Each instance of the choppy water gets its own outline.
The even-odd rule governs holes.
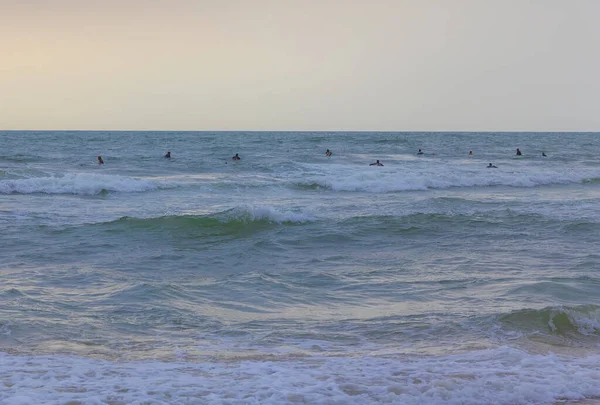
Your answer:
[[[600,134],[402,133],[260,133],[0,132],[0,404],[271,404],[294,403],[323,404],[539,404],[600,395]],[[105,165],[97,166],[96,155],[102,155]],[[379,158],[385,167],[368,166]],[[333,151],[331,159],[323,156],[327,147]],[[229,160],[237,152],[243,160]],[[485,169],[491,161],[498,169]],[[171,160],[161,157],[171,150]]]

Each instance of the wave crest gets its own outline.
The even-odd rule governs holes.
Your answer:
[[[255,221],[264,221],[280,223],[296,223],[311,222],[315,220],[315,218],[312,214],[304,212],[297,212],[289,210],[281,211],[268,206],[242,206],[222,213],[227,217],[243,220],[250,222]]]

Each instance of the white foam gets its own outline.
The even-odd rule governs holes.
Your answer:
[[[505,347],[496,349],[442,357],[331,357],[283,358],[278,361],[271,357],[260,360],[203,361],[198,363],[144,361],[131,363],[120,363],[65,356],[19,356],[0,354],[0,401],[3,405],[84,403],[139,404],[143,403],[172,404],[208,403],[213,404],[285,404],[292,403],[329,404],[453,404],[470,405],[493,404],[552,404],[560,400],[600,396],[600,355],[581,358],[567,358],[552,354],[536,355]]]
[[[596,309],[587,313],[583,314],[579,311],[574,310],[570,309],[563,309],[572,324],[576,327],[579,332],[585,335],[595,335],[600,333],[600,309]],[[554,329],[553,319],[549,320],[553,324],[549,326]]]
[[[335,191],[357,191],[377,193],[434,189],[445,189],[455,187],[479,187],[494,186],[533,187],[552,184],[561,184],[578,183],[594,178],[600,177],[600,173],[594,170],[560,171],[534,167],[502,169],[486,169],[485,166],[475,169],[471,166],[446,165],[433,168],[429,166],[423,167],[408,167],[398,166],[378,168],[366,167],[358,170],[354,168],[335,172],[331,171],[323,175],[316,175],[304,180],[302,184],[315,184],[330,188]]]
[[[315,217],[311,213],[302,211],[298,212],[287,210],[282,211],[269,206],[261,206],[263,205],[256,206],[244,205],[233,210],[233,216],[237,218],[248,218],[252,221],[262,220],[280,223],[290,222],[295,223],[311,222],[315,220]]]
[[[161,183],[153,180],[147,180],[117,175],[100,174],[90,173],[68,173],[68,174],[43,177],[34,177],[25,179],[9,180],[0,181],[0,193],[6,194],[15,193],[29,194],[34,193],[61,194],[70,194],[93,195],[102,192],[103,190],[117,192],[140,192],[154,190],[161,187]]]

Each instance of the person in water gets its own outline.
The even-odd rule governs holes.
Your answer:
[[[232,157],[232,160],[236,161],[237,160],[241,160],[241,159],[238,154],[237,152],[235,155],[235,156]]]
[[[100,165],[104,164],[104,162],[101,156],[98,156],[98,164]]]
[[[371,163],[370,166],[374,166],[372,165],[379,166],[385,166],[378,160],[377,159],[375,163]]]
[[[488,163],[490,164],[486,167],[489,168],[497,168],[497,166],[496,166],[491,163]]]
[[[327,157],[331,157],[332,155],[332,153],[328,148],[325,153],[325,154]]]
[[[420,148],[417,153],[417,155],[423,155],[424,154]]]
[[[521,156],[522,154],[519,148],[516,149],[516,154],[517,156]]]
[[[473,154],[473,152],[471,151],[469,151],[469,156],[472,156]]]
[[[164,154],[164,158],[171,158],[171,153],[169,150],[166,154],[165,156]]]
[[[542,157],[546,157],[547,156],[544,151],[543,153],[542,151],[542,155],[541,153]]]

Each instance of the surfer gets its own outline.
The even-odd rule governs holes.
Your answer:
[[[164,154],[164,158],[171,158],[171,153],[169,150],[166,154],[165,156]]]
[[[237,160],[241,160],[241,159],[238,154],[237,152],[235,155],[235,156],[232,157],[232,160],[236,161]]]
[[[420,148],[417,153],[417,155],[423,155],[424,154]]]
[[[378,160],[377,159],[375,163],[371,163],[370,166],[385,166]]]
[[[469,151],[469,156],[472,156],[473,154],[473,152],[471,151]]]
[[[497,166],[496,166],[491,163],[488,163],[490,164],[486,167],[489,168],[497,168]]]
[[[100,165],[104,164],[104,162],[101,156],[98,156],[98,164]]]
[[[328,148],[325,153],[325,154],[327,157],[331,157],[332,155],[332,153]]]
[[[516,149],[516,154],[517,156],[521,156],[522,154],[519,148]]]
[[[544,151],[543,153],[542,151],[542,155],[541,153],[542,157],[546,157],[547,156]]]

